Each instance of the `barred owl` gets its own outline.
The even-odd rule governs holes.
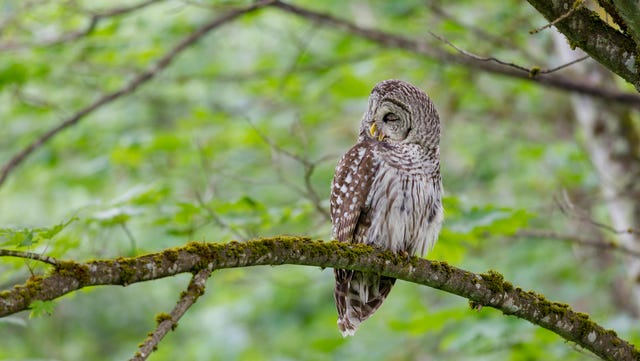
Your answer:
[[[362,119],[357,143],[341,158],[335,170],[330,200],[333,238],[342,242],[363,243],[390,250],[397,254],[423,254],[432,248],[438,236],[443,218],[441,178],[439,168],[439,153],[440,123],[438,113],[428,96],[415,86],[400,80],[387,80],[379,83],[373,88],[368,101],[368,108]],[[395,279],[373,273],[336,269],[334,273],[336,282],[334,294],[338,313],[338,326],[343,336],[353,335],[360,324],[378,309],[394,285]]]

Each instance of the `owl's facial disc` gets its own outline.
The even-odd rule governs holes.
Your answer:
[[[396,142],[401,142],[406,139],[411,130],[410,123],[410,112],[408,107],[395,100],[383,100],[382,104],[376,111],[371,125],[369,131],[371,137],[379,141]]]

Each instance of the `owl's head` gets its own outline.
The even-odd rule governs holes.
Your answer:
[[[440,136],[440,125],[439,116],[432,101],[423,91],[409,83],[399,80],[386,80],[377,84],[370,93],[368,108],[362,120],[359,137],[359,142],[367,138],[392,144],[416,144],[429,148],[438,147]]]

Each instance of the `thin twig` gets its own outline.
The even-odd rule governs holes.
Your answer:
[[[568,67],[591,57],[587,55],[556,67],[549,69],[542,69],[536,66],[529,68],[512,63],[503,61],[495,57],[483,57],[464,50],[458,47],[447,39],[430,31],[429,32],[430,35],[448,45],[461,54],[476,60],[493,62],[519,70],[528,72],[533,77],[539,74],[549,74]]]
[[[206,204],[202,195],[197,191],[195,191],[196,199],[199,203],[200,207],[206,211],[211,221],[212,221],[221,228],[229,231],[237,237],[239,241],[245,240],[249,237],[241,233],[236,229],[227,223],[218,215],[216,211]]]
[[[62,34],[54,38],[38,42],[16,43],[8,43],[0,44],[0,51],[14,50],[35,47],[41,47],[57,45],[74,41],[81,38],[89,35],[96,27],[100,21],[107,18],[121,16],[136,11],[153,4],[165,0],[147,0],[134,5],[114,8],[96,12],[86,11],[90,16],[87,25],[82,29],[77,30]]]
[[[137,251],[136,241],[132,233],[126,223],[127,222],[123,222],[119,223],[119,224],[121,228],[122,228],[128,239],[130,243],[131,249],[132,254],[135,254]]]
[[[640,251],[630,248],[615,242],[609,242],[596,239],[580,237],[579,236],[563,234],[553,231],[546,230],[524,229],[519,231],[514,235],[517,237],[526,237],[537,238],[556,239],[558,240],[591,247],[619,252],[631,256],[640,258]]]
[[[133,5],[120,7],[108,9],[103,10],[95,11],[88,10],[87,12],[93,15],[100,18],[105,18],[118,16],[130,13],[139,10],[148,6],[166,0],[147,0]]]
[[[343,31],[355,36],[360,37],[390,48],[402,49],[445,63],[455,64],[489,72],[536,82],[546,86],[600,98],[616,102],[640,109],[640,96],[635,93],[621,92],[616,90],[606,89],[598,85],[582,80],[557,74],[543,74],[533,77],[528,68],[520,69],[493,62],[479,60],[459,54],[453,54],[442,49],[431,46],[427,43],[399,35],[359,26],[351,22],[329,14],[312,10],[280,1],[274,0],[272,6],[283,11],[337,30]]]
[[[538,72],[541,73],[550,73],[566,68],[575,64],[583,61],[591,57],[588,55],[584,56],[576,59],[566,63],[550,69],[543,69]]]
[[[563,200],[560,200],[554,197],[554,201],[562,213],[569,218],[578,220],[578,221],[589,224],[595,227],[617,235],[638,233],[638,231],[632,228],[624,229],[617,229],[607,224],[605,224],[595,220],[585,212],[581,212],[571,201],[566,191],[563,191]]]
[[[429,31],[428,33],[433,37],[442,42],[446,44],[455,50],[459,53],[470,58],[481,61],[487,61],[494,62],[498,64],[503,65],[519,70],[529,72],[531,69],[512,63],[503,61],[494,57],[485,57],[479,56],[464,50],[458,47],[451,42],[447,39],[442,36],[438,35],[433,32]]]
[[[275,152],[286,156],[302,165],[304,172],[304,189],[289,181],[287,177],[280,175],[281,180],[305,197],[310,200],[314,207],[326,220],[330,221],[331,217],[329,212],[326,208],[322,206],[322,200],[314,188],[311,182],[311,178],[318,164],[327,160],[336,158],[332,156],[325,156],[320,158],[316,161],[311,161],[282,147],[274,142],[259,130],[256,126],[249,122],[250,125],[262,140]]]
[[[272,1],[267,0],[263,0],[246,7],[237,9],[220,16],[205,24],[186,37],[176,45],[147,70],[139,74],[117,91],[103,95],[92,103],[74,114],[61,123],[50,129],[39,137],[26,147],[15,155],[4,165],[0,171],[0,186],[5,182],[9,174],[30,155],[37,149],[63,130],[78,123],[83,118],[105,105],[110,103],[124,95],[131,93],[143,84],[150,80],[163,70],[170,65],[173,60],[183,51],[212,30],[217,28],[243,15],[260,9],[272,3]]]
[[[213,271],[213,267],[210,266],[197,272],[192,278],[186,292],[184,292],[170,314],[162,314],[156,317],[158,324],[154,332],[149,335],[142,344],[139,349],[135,354],[131,361],[141,361],[146,360],[151,353],[157,349],[158,344],[168,332],[176,328],[180,319],[205,291],[205,285],[207,280]]]
[[[503,37],[497,36],[488,32],[482,27],[467,23],[446,12],[443,8],[439,6],[440,4],[431,0],[428,0],[424,3],[435,16],[446,20],[466,29],[466,33],[470,34],[483,40],[483,42],[488,42],[501,47],[511,49],[515,49],[519,52],[523,53],[527,58],[541,63],[543,60],[539,58],[537,54],[533,54],[526,48],[522,48],[514,41],[512,37]],[[511,19],[521,27],[523,25],[515,19]]]
[[[560,16],[556,19],[549,23],[543,26],[529,31],[529,34],[535,34],[554,25],[567,18],[583,6],[584,0],[576,0],[571,9],[570,9],[564,14]]]
[[[35,260],[52,265],[57,265],[58,263],[56,259],[52,257],[43,255],[38,253],[22,251],[10,250],[4,249],[0,249],[0,257],[12,257],[28,259]]]

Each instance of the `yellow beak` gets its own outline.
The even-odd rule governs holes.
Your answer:
[[[376,133],[378,130],[376,123],[374,121],[371,126],[369,130],[372,137],[376,137]],[[383,140],[385,136],[384,135],[381,131],[380,134],[377,135],[377,139],[380,141],[382,141]]]
[[[370,130],[370,134],[371,136],[375,136],[375,135],[377,128],[375,121],[371,126],[369,130]]]

